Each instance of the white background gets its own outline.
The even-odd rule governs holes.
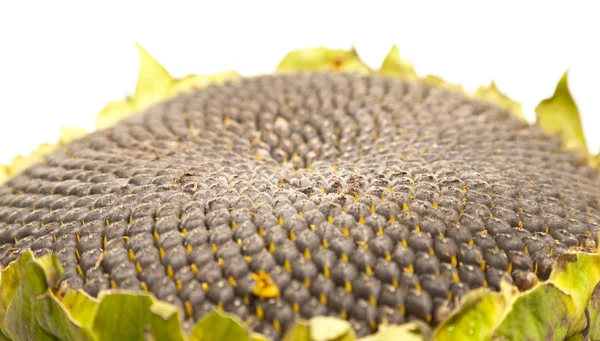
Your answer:
[[[588,143],[594,152],[600,148],[600,100],[599,96],[600,64],[599,38],[600,22],[594,2],[510,1],[457,1],[363,2],[359,4],[348,1],[209,1],[205,2],[99,1],[92,5],[79,1],[0,1],[0,163],[8,162],[16,153],[28,153],[42,142],[56,142],[61,124],[93,129],[96,114],[108,101],[120,99],[134,90],[138,62],[134,41],[139,42],[177,77],[192,73],[208,74],[231,69],[250,75],[271,72],[289,50],[323,45],[334,48],[349,48],[354,44],[365,63],[377,69],[393,43],[399,46],[403,56],[413,61],[419,74],[433,73],[453,82],[461,82],[470,91],[495,79],[500,89],[522,103],[529,119],[533,121],[535,107],[539,101],[552,95],[556,83],[566,69],[570,68],[569,84],[581,111]]]

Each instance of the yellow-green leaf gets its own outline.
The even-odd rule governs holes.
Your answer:
[[[138,44],[136,44],[140,60],[140,65],[134,100],[137,107],[142,108],[157,102],[169,96],[171,88],[174,82],[173,78],[160,63],[142,47]]]
[[[591,166],[594,167],[598,168],[600,171],[600,153],[591,158]]]
[[[523,121],[526,120],[523,109],[521,104],[512,100],[507,96],[500,91],[494,81],[492,81],[489,86],[482,86],[478,88],[474,94],[474,97],[506,110],[511,113],[515,117]]]
[[[122,340],[143,341],[149,339],[165,341],[184,341],[181,329],[178,309],[174,306],[157,300],[154,296],[123,291],[116,292],[101,292],[98,299],[100,303],[93,325],[93,330],[99,340]]]
[[[213,311],[197,323],[194,327],[191,334],[191,341],[250,341],[250,333],[243,327],[238,318],[228,314],[224,314],[217,311]]]
[[[32,254],[8,266],[21,267],[20,276],[15,282],[4,282],[4,276],[1,285],[16,288],[7,309],[5,317],[5,323],[2,327],[2,333],[13,341],[33,340],[91,341],[95,339],[90,329],[83,328],[78,322],[73,319],[51,290],[51,283],[56,281],[62,272],[58,259],[50,255],[34,260]],[[27,253],[32,252],[28,249]]]
[[[135,106],[132,100],[128,99],[122,101],[113,101],[108,103],[100,112],[97,117],[96,122],[96,129],[101,130],[107,128],[115,124],[122,119],[130,115],[136,111]]]
[[[350,341],[355,340],[355,336],[349,323],[338,318],[322,316],[312,318],[309,322],[309,336],[311,341]]]
[[[316,47],[318,48],[303,49],[290,52],[286,56],[280,63],[276,70],[279,72],[318,71],[335,71],[358,72],[370,72],[370,70],[360,59],[355,49],[348,50],[338,49],[328,49],[324,47]]]
[[[568,253],[558,257],[554,265],[553,272],[548,280],[537,284],[530,290],[520,293],[507,290],[508,286],[504,283],[500,292],[492,292],[488,290],[477,290],[467,294],[456,311],[435,330],[435,340],[542,340],[551,339],[562,340],[575,337],[584,331],[587,324],[585,311],[594,307],[591,299],[593,290],[600,282],[600,254]]]
[[[409,322],[401,325],[380,326],[377,333],[360,339],[357,341],[395,341],[399,340],[406,341],[425,341],[431,338],[426,333],[427,327],[420,322]]]
[[[584,330],[587,324],[585,310],[595,287],[600,281],[600,255],[594,254],[578,253],[580,254],[566,254],[558,258],[554,265],[553,272],[548,280],[537,285],[529,291],[517,296],[509,310],[495,332],[496,337],[512,340],[546,339],[551,338],[561,340],[574,336]]]
[[[99,113],[96,120],[96,125],[97,129],[104,129],[115,124],[115,123],[128,116],[151,105],[166,99],[172,95],[172,91],[175,81],[165,68],[146,50],[141,45],[136,44],[139,57],[139,68],[137,81],[134,96],[126,98],[125,100],[109,102]]]
[[[98,301],[82,291],[78,291],[68,290],[61,300],[62,305],[79,324],[86,328],[91,328],[99,306]]]
[[[589,338],[591,340],[600,340],[600,283],[596,285],[596,286],[590,298],[588,307],[589,311],[589,323],[590,321]]]
[[[440,325],[435,332],[435,339],[440,341],[463,340],[489,340],[492,335],[495,328],[509,303],[510,297],[513,293],[509,287],[504,287],[502,293],[493,292],[483,289],[473,291],[466,295],[461,302],[459,307],[453,312],[451,316]]]
[[[1,166],[0,164],[0,185],[1,185],[6,182],[9,178],[9,169],[7,165],[2,164]]]
[[[0,329],[4,329],[5,325],[5,314],[11,302],[20,283],[26,264],[33,260],[33,253],[30,251],[21,254],[17,260],[1,271],[0,284]]]
[[[250,336],[250,341],[272,341],[265,336],[261,334],[257,333],[252,333]]]
[[[114,125],[119,121],[131,115],[141,111],[152,105],[159,103],[181,93],[205,87],[211,84],[219,84],[229,80],[242,77],[234,71],[227,71],[212,75],[189,75],[179,79],[174,79],[163,66],[159,63],[142,47],[138,43],[137,47],[140,60],[140,67],[134,96],[120,101],[113,101],[108,103],[99,113],[96,120],[96,129],[104,129]]]
[[[73,127],[62,126],[61,128],[59,142],[61,145],[65,145],[75,140],[83,137],[87,135],[88,133],[85,129],[81,128]]]
[[[42,144],[36,149],[27,156],[18,155],[15,157],[13,159],[7,168],[9,176],[13,176],[19,173],[27,168],[32,165],[41,161],[43,156],[55,150],[56,145],[45,143]]]
[[[442,88],[453,91],[464,92],[464,90],[462,86],[458,84],[454,84],[447,81],[440,77],[432,75],[428,75],[422,79],[423,81],[424,82],[430,85]]]
[[[175,93],[181,93],[187,91],[203,88],[210,84],[210,76],[206,75],[189,75],[175,81],[173,87],[172,91]]]
[[[389,76],[398,77],[402,79],[414,80],[418,79],[416,72],[412,63],[402,58],[398,47],[394,45],[386,57],[378,73]]]
[[[549,281],[555,284],[559,289],[570,297],[572,305],[569,316],[574,322],[568,332],[572,333],[574,329],[585,327],[584,319],[585,321],[584,313],[587,306],[593,290],[600,281],[600,255],[590,255],[582,253],[558,258],[555,267],[556,270],[552,272]]]
[[[212,84],[221,84],[229,80],[241,78],[241,75],[234,71],[227,71],[212,75],[189,75],[179,79],[175,80],[173,85],[172,92],[174,95],[180,93],[202,88]]]
[[[58,284],[59,277],[62,275],[63,271],[62,266],[58,258],[48,255],[49,256],[41,257],[34,260],[40,266],[43,271],[45,282],[48,287],[53,288]]]
[[[542,101],[536,108],[537,123],[547,134],[560,134],[564,142],[565,148],[577,150],[584,155],[588,155],[588,151],[582,127],[579,111],[575,102],[572,97],[568,87],[568,71],[566,71],[558,82],[553,96]]]
[[[310,341],[310,333],[309,326],[308,322],[304,321],[300,321],[294,325],[284,336],[282,341]]]

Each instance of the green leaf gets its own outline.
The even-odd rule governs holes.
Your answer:
[[[553,96],[542,101],[536,108],[537,124],[548,134],[558,134],[562,137],[565,148],[577,150],[584,155],[588,156],[588,151],[583,131],[578,108],[571,95],[568,86],[568,71],[566,71],[558,82]]]
[[[589,305],[588,303],[589,321],[590,328],[589,331],[589,340],[600,340],[600,282],[595,288],[590,298]]]
[[[355,335],[350,325],[347,321],[338,318],[322,316],[312,318],[308,321],[299,321],[285,334],[282,340],[285,341],[355,341],[356,339]]]
[[[36,258],[35,261],[42,269],[47,287],[51,288],[56,286],[58,282],[59,277],[63,274],[62,266],[58,258],[50,255],[44,257]]]
[[[134,100],[135,104],[139,108],[148,106],[162,100],[170,95],[171,88],[174,82],[173,78],[160,63],[141,46],[136,43],[140,61],[140,65]]]
[[[526,118],[524,114],[523,109],[521,104],[512,100],[507,96],[500,91],[493,80],[489,86],[482,86],[478,88],[474,94],[474,97],[506,110],[511,113],[515,117],[523,121],[526,121]]]
[[[184,341],[178,309],[169,303],[158,300],[146,293],[110,292],[102,292],[97,300],[80,291],[67,290],[62,300],[53,292],[51,284],[55,284],[63,271],[58,260],[53,254],[34,260],[31,251],[26,251],[2,273],[0,287],[3,306],[8,307],[0,331],[8,338],[15,341],[26,340],[62,340],[66,341],[107,340],[133,340],[145,341],[150,335],[154,340],[177,341]]]
[[[407,341],[425,341],[429,339],[426,329],[429,328],[422,323],[418,322],[409,322],[401,325],[381,326],[377,333],[360,339],[357,341],[394,341],[398,340]]]
[[[197,323],[193,329],[191,335],[191,341],[250,341],[250,336],[248,330],[242,326],[241,322],[235,317],[229,314],[223,314],[217,311],[213,311]]]
[[[62,303],[66,310],[68,310],[71,316],[82,326],[86,328],[91,328],[97,313],[99,305],[97,300],[87,295],[86,292],[69,290],[62,299]]]
[[[575,337],[583,331],[587,325],[585,310],[591,303],[592,292],[600,281],[600,254],[568,253],[558,257],[550,277],[547,281],[536,284],[532,289],[518,294],[506,289],[508,285],[504,284],[500,292],[492,292],[488,290],[478,290],[467,294],[456,311],[435,330],[435,340],[544,340],[548,339],[559,340]]]
[[[100,304],[93,325],[93,329],[99,340],[120,340],[145,341],[150,335],[153,340],[168,341],[184,341],[179,316],[179,311],[175,306],[159,301],[150,295],[119,291],[117,292],[101,292],[99,296]]]
[[[257,333],[252,333],[250,336],[250,341],[272,341],[268,339],[267,338],[267,337],[261,334]]]
[[[318,48],[303,49],[290,52],[286,56],[280,63],[276,70],[279,72],[318,71],[334,71],[357,72],[370,72],[370,70],[360,59],[355,49],[348,50],[338,49],[328,49],[324,47],[316,47]]]
[[[13,341],[11,340],[0,331],[0,341]]]
[[[555,263],[553,271],[548,281],[541,283],[529,291],[524,293],[516,298],[511,309],[496,330],[495,335],[513,340],[546,339],[550,337],[561,340],[580,333],[587,325],[585,310],[589,303],[592,292],[600,280],[600,255],[580,253],[560,256]]]
[[[504,287],[502,293],[493,292],[483,289],[473,291],[466,295],[455,312],[438,327],[435,333],[435,339],[440,341],[463,340],[489,340],[492,335],[494,328],[503,314],[509,303],[510,296],[514,294],[509,287]]]
[[[412,63],[402,58],[398,47],[394,45],[386,57],[379,71],[379,73],[383,75],[397,77],[402,79],[413,80],[419,79],[417,75]]]
[[[282,341],[310,341],[310,332],[308,322],[304,321],[298,321],[284,336]]]
[[[0,331],[5,332],[6,330],[6,314],[10,304],[13,300],[14,296],[18,289],[21,281],[22,275],[26,265],[33,259],[33,253],[30,251],[26,251],[20,255],[16,261],[12,263],[5,269],[0,272]]]
[[[509,340],[515,340],[546,339],[551,336],[555,339],[564,340],[568,333],[569,321],[565,319],[569,312],[569,306],[568,297],[553,285],[543,285],[537,287],[527,294],[520,297],[509,309],[509,313],[502,322],[496,329],[494,333],[495,338],[503,338]]]
[[[53,340],[78,341],[95,340],[90,330],[81,327],[68,313],[48,287],[47,279],[55,280],[62,270],[54,266],[59,262],[56,258],[51,256],[46,256],[36,260],[27,262],[22,272],[22,276],[19,280],[20,284],[14,295],[6,313],[6,324],[2,332],[12,340]]]
[[[585,310],[588,305],[594,289],[600,281],[600,254],[592,254],[581,253],[577,254],[569,254],[558,258],[555,265],[555,269],[548,280],[569,297],[569,313],[568,317],[571,321],[569,331],[570,334],[585,327],[586,323],[585,318]]]
[[[22,253],[15,262],[11,263],[7,268],[1,271],[0,280],[0,322],[3,322],[3,317],[19,286],[26,265],[33,260],[34,257],[32,252],[28,250]],[[1,323],[0,327],[5,324]]]

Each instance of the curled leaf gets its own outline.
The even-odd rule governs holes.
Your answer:
[[[355,49],[348,50],[338,49],[328,49],[324,47],[316,47],[318,48],[303,49],[290,52],[286,56],[280,63],[276,70],[279,72],[318,71],[333,71],[356,72],[370,72],[370,70],[360,59]]]
[[[397,77],[403,79],[414,80],[418,79],[418,77],[412,63],[406,60],[401,57],[399,48],[395,44],[386,57],[379,71],[379,73],[383,75]]]
[[[515,117],[523,121],[526,120],[523,109],[521,104],[512,100],[507,96],[500,91],[494,81],[492,81],[489,86],[482,86],[478,88],[474,94],[474,97],[506,110],[511,113]]]
[[[600,340],[600,283],[596,285],[596,286],[590,298],[588,306],[589,321],[588,322],[588,336],[590,340]]]
[[[544,340],[548,339],[563,340],[577,335],[584,331],[587,325],[586,311],[592,306],[591,299],[593,290],[600,282],[600,254],[576,253],[569,253],[559,257],[555,263],[552,274],[547,281],[538,283],[530,290],[520,293],[504,289],[499,292],[493,292],[486,290],[476,290],[467,294],[455,312],[436,329],[435,340]]]
[[[5,272],[20,275],[9,279],[3,275],[1,286],[13,293],[4,316],[4,320],[0,328],[2,333],[12,340],[54,340],[77,341],[94,340],[91,331],[81,327],[72,317],[52,292],[47,280],[54,280],[63,272],[57,259],[46,258],[34,259],[31,251],[27,250],[16,263],[12,263]]]
[[[573,149],[586,156],[589,155],[582,127],[579,111],[570,93],[568,86],[568,71],[566,71],[559,81],[552,97],[544,100],[536,107],[537,124],[548,134],[559,134],[562,138],[566,149]]]

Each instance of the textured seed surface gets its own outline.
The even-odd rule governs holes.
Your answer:
[[[216,308],[236,314],[252,328],[278,339],[297,319],[327,314],[349,320],[359,336],[369,334],[381,323],[399,323],[417,318],[437,325],[464,294],[480,286],[497,290],[503,277],[523,290],[548,277],[554,257],[570,249],[594,250],[593,234],[600,230],[600,181],[595,171],[582,166],[575,155],[562,151],[560,141],[516,120],[509,113],[436,88],[370,76],[307,74],[256,77],[200,90],[157,105],[107,130],[96,132],[57,151],[0,187],[0,263],[5,266],[29,247],[39,256],[53,251],[66,270],[61,281],[94,295],[111,288],[147,291],[181,308],[183,318],[192,323]]]

